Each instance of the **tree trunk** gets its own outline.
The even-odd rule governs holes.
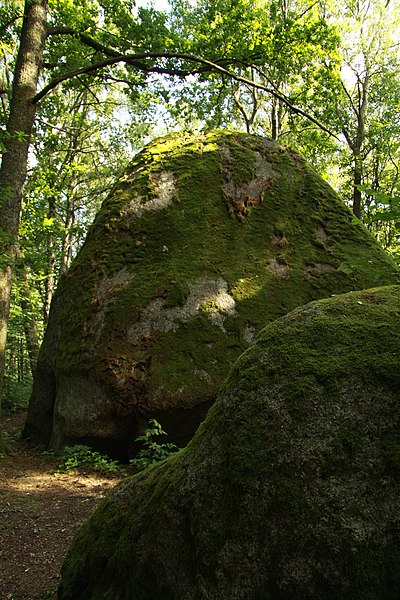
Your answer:
[[[47,276],[45,282],[44,316],[44,324],[46,329],[48,322],[51,302],[54,291],[55,283],[55,267],[56,259],[54,247],[54,237],[52,232],[50,232],[47,239]],[[56,198],[51,194],[48,199],[48,211],[47,215],[48,219],[52,220],[56,218]]]
[[[362,161],[358,155],[355,155],[354,160],[353,183],[353,194],[352,209],[354,214],[357,218],[361,220],[361,215],[362,193],[359,188],[362,182]]]
[[[271,117],[271,136],[272,140],[276,141],[278,136],[277,114],[277,101],[274,97],[272,100]]]
[[[2,257],[0,267],[0,404],[2,395],[5,363],[5,348],[10,305],[14,258],[16,253],[21,202],[26,175],[29,145],[35,114],[35,106],[32,101],[35,95],[42,62],[42,57],[46,39],[46,30],[47,0],[26,0],[19,48],[14,76],[9,116],[7,126],[6,150],[3,155],[0,170],[0,201],[1,205],[0,218],[0,256]]]
[[[62,248],[62,252],[60,268],[60,274],[65,275],[69,268],[71,261],[72,255],[73,233],[73,227],[75,216],[74,211],[75,205],[73,192],[68,199],[66,216],[65,225],[65,233],[63,239]]]
[[[361,219],[362,205],[362,194],[358,187],[362,184],[363,166],[363,160],[361,154],[365,139],[365,121],[368,101],[369,81],[369,71],[368,62],[365,60],[365,73],[364,80],[358,82],[359,95],[357,117],[357,133],[355,141],[353,153],[354,155],[354,175],[353,208],[353,212],[357,218]]]
[[[275,142],[278,138],[282,128],[282,102],[277,98],[272,98],[271,103],[270,121],[271,125],[271,137]],[[281,82],[277,82],[275,85],[275,89],[280,90],[281,86]]]
[[[28,275],[25,267],[23,267],[21,275],[22,279],[20,305],[23,311],[23,319],[26,343],[29,359],[30,369],[33,377],[35,372],[39,347],[39,340],[34,313],[35,315],[35,311],[31,297]]]

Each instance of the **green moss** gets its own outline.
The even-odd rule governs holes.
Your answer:
[[[100,389],[112,399],[134,406],[132,410],[145,413],[163,397],[162,404],[171,408],[175,400],[182,408],[213,399],[230,366],[246,346],[245,331],[251,325],[257,333],[264,324],[311,300],[356,289],[399,282],[399,274],[393,262],[378,246],[362,226],[352,224],[351,214],[330,188],[300,156],[259,137],[237,133],[213,132],[207,134],[170,136],[153,142],[138,155],[117,183],[97,216],[84,245],[66,277],[62,278],[54,299],[50,325],[38,360],[43,370],[68,377],[77,372],[95,374]],[[221,328],[210,319],[213,297],[200,299],[201,309],[189,319],[177,320],[167,332],[150,324],[142,338],[129,337],[130,329],[143,322],[155,299],[162,303],[159,311],[186,307],[193,286],[201,278],[225,281],[227,291],[235,301],[235,314],[226,315]],[[157,182],[163,172],[170,175],[176,188],[165,209],[145,210],[158,199]],[[248,204],[245,191],[255,179],[265,182],[257,202]],[[236,205],[227,197],[226,186],[233,187],[239,200]],[[141,394],[133,393],[139,376]],[[131,402],[132,395],[137,397],[137,404]]]
[[[281,337],[283,326],[285,334],[285,344],[280,346],[274,354],[274,364],[278,366],[287,360],[288,355],[295,353],[290,365],[290,372],[296,374],[311,372],[316,379],[325,382],[328,377],[334,379],[336,374],[345,371],[363,371],[364,364],[370,362],[370,354],[373,350],[376,336],[387,341],[387,348],[383,344],[382,351],[368,371],[364,376],[374,382],[379,378],[388,379],[394,383],[400,383],[400,378],[391,372],[397,363],[397,356],[393,353],[391,339],[393,332],[393,314],[398,314],[397,301],[393,306],[387,305],[384,309],[381,304],[370,304],[370,299],[375,297],[373,292],[361,293],[354,292],[357,302],[349,302],[350,296],[339,297],[331,309],[330,300],[321,301],[311,323],[305,331],[304,323],[296,319],[296,311],[292,318],[283,322],[277,321],[268,331],[268,343]],[[320,360],[322,349],[326,348],[327,343],[330,350],[330,358],[329,362]],[[363,345],[364,351],[360,353],[359,346],[351,345],[355,337]],[[327,323],[331,324],[330,330],[325,327]],[[324,331],[324,340],[319,334]],[[378,289],[376,294],[384,294]]]
[[[250,278],[239,278],[235,284],[230,288],[230,293],[237,302],[240,302],[246,299],[250,300],[256,295],[260,293],[262,288],[260,280],[261,276],[259,275],[255,275],[254,279]]]
[[[249,144],[249,145],[241,143],[241,138],[232,135],[226,137],[226,147],[229,151],[233,159],[231,166],[228,162],[226,166],[227,169],[232,170],[232,178],[235,183],[239,183],[244,181],[248,181],[256,176],[256,159],[254,151],[256,150],[256,145]]]
[[[228,346],[221,337],[216,328],[206,316],[199,315],[190,325],[182,325],[177,332],[169,332],[163,335],[152,354],[153,373],[152,382],[153,390],[162,390],[163,400],[160,404],[165,408],[174,406],[176,402],[175,397],[177,389],[181,388],[180,406],[189,407],[201,402],[203,398],[215,396],[218,390],[216,383],[223,378],[237,357],[245,348],[244,342],[237,337],[232,339]]]
[[[166,462],[122,483],[94,514],[75,539],[63,569],[59,600],[107,598],[197,600],[201,598],[243,600],[338,600],[397,600],[400,583],[399,562],[400,507],[399,450],[400,397],[399,393],[400,285],[346,294],[308,304],[268,325],[260,334],[256,345],[248,349],[237,361],[207,417],[188,447]]]
[[[119,320],[135,319],[154,297],[165,296],[172,307],[175,297],[178,305],[183,303],[188,281],[193,281],[197,275],[218,271],[228,282],[237,302],[248,299],[248,313],[243,316],[243,321],[262,322],[269,317],[262,299],[271,297],[271,288],[286,289],[285,295],[293,299],[283,310],[288,310],[332,289],[348,290],[357,285],[359,279],[364,284],[379,284],[393,276],[394,267],[375,246],[371,249],[369,261],[365,259],[364,243],[370,239],[363,229],[357,229],[358,246],[350,243],[352,228],[345,224],[349,220],[346,209],[337,201],[332,192],[302,161],[278,150],[270,151],[273,168],[283,175],[276,180],[262,207],[254,209],[254,218],[241,225],[226,218],[226,208],[221,200],[222,176],[219,167],[220,158],[213,134],[195,141],[191,138],[169,138],[155,143],[137,157],[130,171],[144,164],[145,168],[133,182],[125,184],[126,175],[105,204],[69,276],[72,286],[81,290],[79,311],[69,315],[71,338],[82,337],[83,327],[93,313],[93,301],[100,272],[110,275],[125,267],[136,275],[130,287],[120,292],[115,302],[107,308],[105,338]],[[180,202],[168,212],[143,214],[136,224],[124,234],[121,211],[135,192],[147,197],[146,186],[149,171],[156,172],[157,167],[174,172],[177,178]],[[341,271],[314,278],[307,293],[304,282],[304,257],[310,262],[327,262],[326,251],[311,244],[318,222],[323,222],[331,243],[329,263],[338,266],[346,258],[352,266],[351,275]],[[247,146],[245,136],[232,134],[223,137],[235,162],[235,177],[245,181],[254,176],[256,138]],[[266,272],[266,266],[277,253],[270,249],[273,233],[276,229],[284,231],[291,245],[279,254],[293,269],[291,277],[282,285]],[[73,340],[71,345],[65,340],[62,362],[70,363],[67,354],[73,354],[77,363],[82,359]],[[304,198],[293,195],[298,185],[302,182],[303,195],[317,204],[304,211]],[[232,266],[232,256],[244,256],[245,270],[242,262]],[[270,306],[272,319],[282,310],[281,306]],[[105,245],[103,227],[109,231]],[[341,241],[336,249],[332,243],[336,240]],[[148,197],[155,192],[149,187]]]

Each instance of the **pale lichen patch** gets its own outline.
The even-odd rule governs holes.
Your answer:
[[[234,315],[236,311],[236,304],[234,299],[228,292],[226,282],[224,282],[224,289],[220,289],[216,295],[212,299],[207,301],[201,308],[207,312],[212,323],[219,327],[222,331],[226,331],[224,327],[224,320],[226,315]]]
[[[110,296],[116,292],[120,290],[130,284],[134,277],[134,274],[129,272],[125,266],[124,268],[114,274],[110,276],[105,276],[101,279],[96,291],[96,299],[98,303],[102,305],[102,304],[110,302]]]
[[[251,345],[255,342],[256,336],[256,327],[247,323],[245,323],[242,334],[242,336],[244,340],[247,344]]]
[[[194,367],[193,371],[195,375],[202,379],[210,385],[212,385],[212,378],[208,372],[204,369],[200,369],[196,367]]]
[[[275,179],[282,176],[272,167],[271,161],[266,160],[266,156],[265,156],[260,152],[254,151],[256,166],[256,174],[258,178],[263,178],[269,180]]]
[[[286,264],[281,262],[274,257],[268,266],[267,265],[267,270],[273,274],[273,275],[279,279],[286,279],[290,276],[291,268]]]
[[[315,238],[319,243],[323,244],[323,245],[328,243],[329,241],[329,237],[327,233],[324,228],[321,226],[316,229],[315,234]]]
[[[331,273],[337,271],[337,269],[333,266],[329,264],[323,263],[313,263],[307,267],[307,271],[310,273],[317,274],[322,274]]]
[[[154,331],[167,333],[178,329],[180,323],[186,322],[197,316],[201,310],[207,313],[212,323],[223,329],[224,317],[235,314],[235,302],[228,292],[228,286],[226,281],[220,277],[215,278],[205,277],[200,277],[193,283],[188,284],[189,294],[183,306],[165,307],[165,300],[158,298],[150,302],[143,312],[141,320],[130,327],[128,333],[128,339],[133,342],[150,336]]]
[[[133,216],[140,217],[146,212],[153,211],[159,211],[167,208],[173,204],[178,198],[177,181],[173,172],[169,171],[161,171],[163,172],[152,173],[149,175],[150,183],[154,186],[155,192],[154,196],[150,198],[145,198],[139,194],[132,198],[124,207],[124,216],[129,217]]]
[[[156,173],[150,173],[149,177],[151,181],[155,187],[157,191],[159,203],[164,207],[170,206],[178,197],[177,185],[177,181],[175,175],[170,171],[164,171]]]

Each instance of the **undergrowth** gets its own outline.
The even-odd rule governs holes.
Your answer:
[[[107,456],[100,453],[85,445],[75,445],[73,446],[66,446],[61,453],[61,461],[59,467],[62,470],[70,474],[74,473],[78,470],[88,468],[104,472],[115,473],[121,470],[121,466],[119,462],[111,459]]]
[[[27,408],[32,390],[32,379],[29,379],[19,382],[14,378],[5,376],[2,403],[2,412],[7,414],[14,413]]]
[[[109,457],[94,450],[90,446],[80,444],[72,446],[66,446],[61,453],[59,469],[70,474],[80,470],[89,468],[94,470],[111,473],[123,472],[123,466],[117,461],[113,460]],[[136,438],[134,442],[141,443],[142,447],[137,456],[128,462],[137,470],[142,470],[149,466],[166,459],[180,449],[173,443],[160,443],[154,438],[167,435],[158,421],[151,418],[143,434]]]

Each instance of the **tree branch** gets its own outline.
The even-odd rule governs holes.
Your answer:
[[[239,82],[246,84],[255,89],[261,90],[270,94],[282,102],[293,112],[307,119],[334,138],[339,139],[336,135],[311,115],[299,108],[294,106],[285,96],[262,84],[250,80],[234,73],[225,68],[226,61],[213,62],[197,56],[184,53],[158,52],[144,52],[130,55],[119,54],[64,74],[56,78],[41,90],[33,99],[33,103],[37,103],[53,89],[64,81],[80,75],[93,73],[101,69],[121,62],[135,67],[140,71],[147,73],[156,73],[182,77],[212,71],[219,73]],[[173,60],[180,60],[201,65],[199,69],[182,69],[152,66],[142,61],[158,59]]]
[[[92,95],[96,102],[96,104],[101,104],[100,100],[98,98],[94,92],[90,89],[90,86],[89,86],[84,82],[80,76],[77,76],[77,78],[80,82],[83,87]]]
[[[75,29],[67,27],[48,27],[47,37],[55,35],[69,35],[74,37],[78,39],[85,45],[92,48],[108,57],[116,57],[120,55],[118,51],[103,45],[84,33],[78,32]]]
[[[0,26],[0,35],[3,35],[10,26],[11,25],[16,21],[23,18],[23,15],[21,14],[16,16],[9,21],[3,25]]]
[[[310,11],[314,6],[318,4],[318,0],[317,0],[314,2],[309,6],[297,17],[296,17],[295,21],[297,22],[298,21]]]
[[[260,68],[254,66],[253,68],[261,75],[264,77],[272,89],[262,85],[243,78],[237,79],[245,82],[257,89],[260,89],[270,94],[278,100],[279,100],[294,113],[304,117],[305,118],[316,125],[322,130],[332,137],[340,141],[337,135],[332,132],[311,115],[296,107],[286,96],[281,93],[277,87]],[[231,74],[232,78],[236,78],[235,74]],[[249,64],[245,66],[249,69]]]
[[[347,129],[343,125],[342,130],[342,132],[351,150],[354,151],[355,147],[355,145],[353,142]]]
[[[341,86],[343,90],[348,98],[355,114],[356,115],[358,115],[358,111],[354,104],[353,100],[343,81],[341,79]]]

